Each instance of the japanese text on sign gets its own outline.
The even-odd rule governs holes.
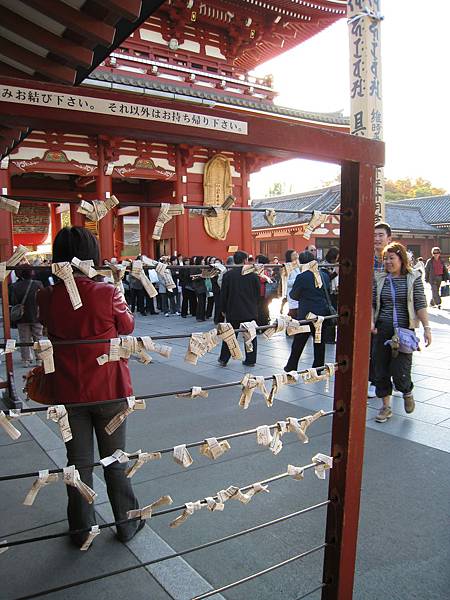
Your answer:
[[[72,110],[90,113],[141,119],[156,122],[160,122],[225,132],[233,134],[248,135],[248,127],[247,122],[179,110],[127,102],[115,101],[99,98],[75,95],[4,85],[0,85],[0,101],[67,110]]]

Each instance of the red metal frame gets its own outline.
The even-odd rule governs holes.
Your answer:
[[[345,361],[346,366],[337,373],[335,382],[334,407],[337,412],[333,419],[331,451],[334,458],[334,466],[330,474],[329,497],[332,501],[327,510],[326,540],[323,579],[328,585],[323,589],[322,600],[349,600],[352,596],[356,551],[364,448],[370,333],[373,253],[375,166],[366,164],[345,162],[342,167],[341,213],[349,213],[342,216],[340,228],[339,321],[336,355],[339,362]]]
[[[289,158],[293,156],[340,163],[342,168],[341,241],[340,302],[340,324],[337,346],[337,359],[346,363],[336,376],[334,405],[337,412],[333,421],[331,452],[335,460],[335,465],[331,472],[328,497],[333,501],[327,509],[326,546],[323,576],[326,583],[322,595],[322,600],[347,600],[352,598],[363,462],[370,328],[371,285],[373,252],[374,197],[375,168],[384,164],[384,145],[380,142],[260,116],[242,114],[249,126],[249,136],[238,140],[220,132],[179,127],[170,132],[165,124],[144,122],[131,119],[118,120],[109,116],[60,111],[56,109],[41,109],[28,105],[16,105],[15,115],[11,118],[11,105],[0,102],[0,113],[20,125],[30,125],[68,131],[126,131],[129,138],[152,135],[152,139],[167,140],[172,143],[201,144],[220,149],[225,147],[244,152],[257,151]],[[144,103],[148,102],[145,98],[109,93],[108,99]],[[229,118],[231,112],[208,109],[202,106],[201,112]],[[102,91],[75,89],[75,94],[103,97]],[[19,82],[24,86],[45,88],[46,84]],[[157,105],[173,108],[173,103],[158,100]],[[67,88],[49,85],[48,89],[68,92]],[[177,192],[182,193],[182,183],[177,183]],[[193,109],[180,103],[175,107]],[[3,302],[7,301],[4,283]],[[104,184],[99,192],[107,191]],[[10,79],[11,86],[18,82]],[[109,227],[106,221],[101,227]]]

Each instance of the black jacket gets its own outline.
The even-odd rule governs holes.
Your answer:
[[[20,279],[10,286],[10,304],[13,305],[21,303],[25,296],[29,284],[31,284],[24,306],[24,316],[17,323],[35,323],[39,321],[38,310],[36,299],[36,294],[38,290],[43,288],[42,282],[35,280],[25,280]]]
[[[242,268],[233,267],[228,272],[223,275],[220,297],[221,305],[221,312],[225,314],[228,322],[236,321],[243,322],[257,319],[257,303],[260,291],[260,285],[258,277],[254,272],[244,276],[241,274]]]
[[[298,301],[298,319],[305,319],[307,314],[312,311],[315,315],[326,316],[331,314],[326,295],[324,291],[324,284],[329,292],[330,280],[327,272],[321,269],[323,285],[320,289],[315,286],[315,279],[312,271],[306,271],[297,275],[290,293],[291,298]]]

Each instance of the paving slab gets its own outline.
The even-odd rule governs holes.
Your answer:
[[[448,379],[433,370],[438,362],[447,365],[450,354],[438,328],[434,347],[414,357],[416,411],[411,415],[404,415],[401,398],[394,398],[394,417],[386,424],[374,423],[378,399],[369,402],[357,567],[354,597],[362,600],[387,599],[442,599],[448,587],[445,558],[449,543],[445,536],[448,519],[448,483],[441,473],[448,472],[448,454],[450,450],[448,392]],[[103,532],[86,555],[96,559],[88,562],[63,539],[10,549],[0,559],[13,572],[6,600],[16,599],[32,586],[37,590],[103,573],[191,547],[267,521],[327,498],[327,485],[308,471],[303,482],[288,478],[269,484],[270,494],[259,493],[247,506],[231,500],[222,512],[201,510],[176,530],[167,525],[178,513],[152,518],[138,537],[127,545],[119,544],[110,530]],[[225,584],[286,559],[324,541],[325,512],[323,508],[255,533],[177,559],[60,592],[47,597],[62,599],[83,596],[85,600],[120,597],[187,600],[195,594]],[[271,423],[289,416],[299,417],[332,407],[333,385],[327,393],[324,384],[300,385],[283,387],[272,408],[268,408],[261,394],[255,393],[248,411],[238,409],[240,387],[211,391],[208,399],[159,398],[148,401],[147,410],[131,415],[127,421],[128,435],[127,450],[156,450]],[[331,417],[326,417],[311,425],[309,445],[300,444],[293,433],[283,436],[283,450],[276,456],[257,445],[254,434],[230,440],[231,450],[216,461],[211,461],[192,448],[194,464],[187,470],[174,463],[169,454],[144,466],[133,479],[135,490],[143,506],[169,492],[177,505],[208,496],[231,484],[243,486],[285,470],[287,464],[305,465],[316,452],[330,452]],[[130,360],[135,394],[139,395],[240,380],[247,370],[239,361],[231,361],[225,370],[216,365],[220,346],[199,361],[197,368],[183,361],[187,339],[173,340],[173,351],[170,360],[155,355],[153,364],[146,366]],[[65,530],[65,490],[60,483],[43,488],[31,510],[20,505],[33,480],[0,483],[6,507],[1,539]],[[0,473],[25,472],[66,462],[58,427],[42,414],[28,419],[19,442],[0,437]],[[226,599],[256,598],[262,600],[277,598],[294,599],[320,583],[323,552],[318,553],[223,594]],[[137,318],[136,335],[159,335],[210,330],[213,325],[175,317],[168,319],[158,317]],[[289,353],[291,340],[280,334],[267,342],[260,337],[258,366],[251,373],[268,375],[282,370]],[[98,519],[112,519],[101,468],[95,470]],[[309,342],[298,366],[305,369],[312,365],[312,346]],[[21,565],[33,563],[27,582],[21,581]],[[334,360],[335,346],[327,346],[327,361]],[[319,599],[320,592],[309,597]]]

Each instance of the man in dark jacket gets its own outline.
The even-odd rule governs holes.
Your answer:
[[[248,254],[242,251],[238,251],[234,253],[234,264],[240,266],[231,268],[223,276],[220,295],[221,301],[221,312],[225,315],[227,322],[231,323],[234,329],[238,329],[241,322],[251,321],[257,319],[257,304],[260,291],[260,286],[258,277],[254,272],[244,276],[241,274],[243,265],[247,260]],[[246,357],[243,364],[250,367],[255,366],[257,351],[257,341],[255,337],[253,341],[253,352],[246,352]],[[220,365],[226,366],[230,357],[230,352],[226,344],[222,343],[221,353],[218,361]]]

